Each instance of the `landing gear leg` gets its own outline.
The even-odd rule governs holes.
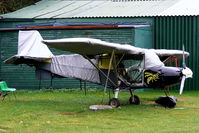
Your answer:
[[[111,105],[113,107],[119,107],[120,105],[120,101],[118,100],[119,88],[115,89],[115,93],[114,91],[115,95],[114,98],[110,99],[109,101],[109,105]]]
[[[131,96],[129,99],[130,104],[140,105],[138,104],[140,104],[140,100],[138,96],[134,95],[131,89],[129,89]]]
[[[177,102],[177,98],[170,96],[169,95],[169,88],[166,89],[165,87],[164,90],[166,96],[162,96],[160,97],[156,100],[154,101],[158,104],[160,104],[160,105],[165,107],[166,109],[166,107],[170,108],[174,108],[175,107]]]
[[[167,88],[164,88],[164,92],[166,96],[167,96],[171,95],[169,93],[169,88],[165,89]]]

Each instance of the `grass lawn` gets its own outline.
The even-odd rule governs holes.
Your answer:
[[[178,102],[176,108],[172,109],[164,108],[159,106],[152,101],[164,93],[161,91],[153,91],[139,92],[135,93],[141,98],[141,105],[129,105],[128,101],[129,97],[129,92],[121,92],[119,96],[122,105],[121,108],[117,108],[105,110],[93,111],[89,110],[88,106],[101,103],[103,92],[99,91],[89,91],[86,96],[85,96],[83,91],[56,91],[16,91],[17,98],[15,100],[14,96],[7,97],[4,101],[0,101],[0,132],[23,133],[96,133],[159,133],[199,133],[199,92],[189,91],[185,91],[181,97],[176,91],[171,93],[178,98]],[[105,98],[104,103],[108,102],[108,94]]]

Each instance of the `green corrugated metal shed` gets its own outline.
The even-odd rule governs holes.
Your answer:
[[[185,45],[185,49],[190,52],[190,56],[186,59],[186,63],[192,70],[194,72],[193,79],[188,80],[186,84],[185,88],[191,90],[199,90],[199,82],[198,84],[199,76],[198,78],[199,70],[197,65],[199,62],[199,35],[199,17],[197,16],[180,16],[182,17],[176,16],[172,16],[174,17],[155,17],[154,30],[155,28],[155,34],[154,38],[155,48],[179,49],[183,49],[182,48],[183,43]]]
[[[51,30],[53,29],[39,30],[45,39],[50,39],[64,37],[90,37],[99,38],[107,41],[124,43],[131,43],[136,42],[136,45],[147,47],[148,46],[142,46],[148,40],[152,41],[155,48],[181,49],[182,43],[184,43],[187,51],[192,55],[188,58],[187,63],[193,70],[194,74],[194,78],[189,80],[186,84],[186,89],[194,90],[198,90],[199,83],[197,81],[198,70],[197,65],[199,59],[197,59],[198,53],[198,21],[199,9],[197,6],[198,0],[119,0],[107,0],[95,1],[89,0],[79,1],[75,0],[67,1],[59,0],[53,1],[43,0],[33,5],[9,14],[1,15],[0,24],[0,28],[16,28],[16,25],[40,23],[59,22],[148,22],[151,26],[151,28],[147,29],[138,28],[134,29],[78,29],[69,30],[65,29]],[[5,77],[5,78],[16,86],[23,86],[22,88],[29,86],[33,88],[37,85],[38,87],[38,81],[34,79],[34,72],[25,66],[5,66],[4,63],[1,67],[1,77]],[[16,53],[17,31],[7,31],[0,31],[1,55],[1,61],[10,56]],[[57,80],[53,82],[55,86],[62,87],[69,86],[78,87],[79,83],[74,80]],[[24,84],[23,79],[20,80],[19,74],[14,73],[19,70],[28,72],[23,73],[23,77],[28,75],[28,82]],[[44,81],[44,86],[48,86],[50,81]],[[144,39],[138,37],[148,36],[150,38]],[[154,37],[150,37],[152,31]],[[12,81],[9,80],[11,77]],[[16,81],[12,80],[17,79]]]

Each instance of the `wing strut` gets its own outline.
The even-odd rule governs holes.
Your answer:
[[[113,66],[114,72],[116,77],[117,77],[116,63],[115,52],[113,49],[109,63],[108,73],[107,73],[106,77],[106,81],[104,91],[105,94],[107,88],[109,77],[112,64]],[[113,84],[116,86],[119,86],[117,85]],[[118,78],[116,78],[116,79],[117,79]],[[118,83],[118,82],[117,81],[117,83]]]
[[[117,82],[116,80],[117,85],[113,84],[118,87],[117,88],[116,90],[118,91],[115,92],[115,96],[117,99],[119,91],[118,84],[118,80],[117,76],[118,78],[117,67],[115,53],[115,52],[113,49],[109,63],[108,73],[107,73],[106,77],[106,81],[104,89],[104,92],[101,103],[103,103],[104,97],[106,93],[108,82],[109,77],[110,73],[111,67],[113,64],[114,73],[116,77],[116,78]]]
[[[125,55],[125,53],[123,53],[122,57],[120,59],[117,63],[116,66],[118,66],[120,62],[121,62]]]
[[[117,66],[115,54],[115,52],[113,49],[109,63],[108,73],[106,74],[101,70],[100,70],[98,66],[97,66],[92,62],[88,56],[84,55],[85,58],[97,69],[106,77],[105,87],[104,88],[104,92],[101,103],[103,103],[104,96],[106,92],[108,84],[108,80],[109,81],[115,86],[118,87],[118,84],[115,84],[109,77],[112,64],[113,66],[113,67],[116,78],[116,80],[118,75],[117,70]]]
[[[107,77],[110,82],[115,86],[117,85],[108,77],[107,76],[103,71],[99,69],[99,67],[94,64],[90,59],[88,56],[84,55],[82,56],[87,59],[93,66],[103,74],[103,76]]]
[[[106,79],[104,88],[104,92],[101,103],[103,103],[104,97],[106,93],[108,85],[109,80],[116,88],[117,86],[117,93],[114,94],[117,96],[119,91],[118,84],[118,76],[117,67],[118,65],[121,61],[125,54],[123,54],[123,55],[119,61],[120,62],[116,62],[115,50],[112,50],[111,57],[109,63],[108,69],[108,73],[106,74],[101,70],[100,69],[96,64],[94,64],[88,56],[84,55],[84,59],[85,58],[97,69],[103,74],[104,77],[105,75]],[[115,83],[109,78],[111,70],[111,66],[113,66],[113,70],[116,78],[114,79],[116,79],[116,83]]]

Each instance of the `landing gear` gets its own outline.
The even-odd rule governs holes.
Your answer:
[[[116,98],[112,98],[111,100],[110,98],[109,104],[110,106],[115,107],[116,107],[116,108],[120,106],[120,101]]]
[[[166,88],[164,88],[164,92],[166,96],[169,96],[170,95],[169,90],[170,92],[170,88],[168,87]]]
[[[131,96],[129,99],[130,104],[140,105],[138,104],[140,104],[140,100],[138,96],[134,95],[131,89],[129,89]]]
[[[170,96],[169,95],[169,88],[166,89],[165,87],[164,90],[166,96],[162,96],[157,99],[158,100],[155,100],[156,103],[166,108],[174,108],[175,107],[177,102],[177,98]]]
[[[119,99],[118,98],[119,88],[115,89],[115,93],[114,91],[115,95],[114,98],[110,99],[109,101],[109,105],[113,107],[117,107],[116,108],[120,106],[121,105]],[[129,89],[130,93],[131,93],[131,97],[129,99],[130,104],[140,105],[138,104],[140,104],[140,100],[139,97],[133,94],[131,89]]]
[[[119,107],[120,106],[120,102],[118,98],[118,94],[120,90],[119,89],[118,87],[116,90],[115,88],[115,93],[114,91],[115,95],[114,98],[110,99],[109,104],[110,105],[113,107]]]
[[[140,105],[138,104],[140,104],[140,100],[138,96],[134,95],[130,97],[129,100],[130,104]]]

